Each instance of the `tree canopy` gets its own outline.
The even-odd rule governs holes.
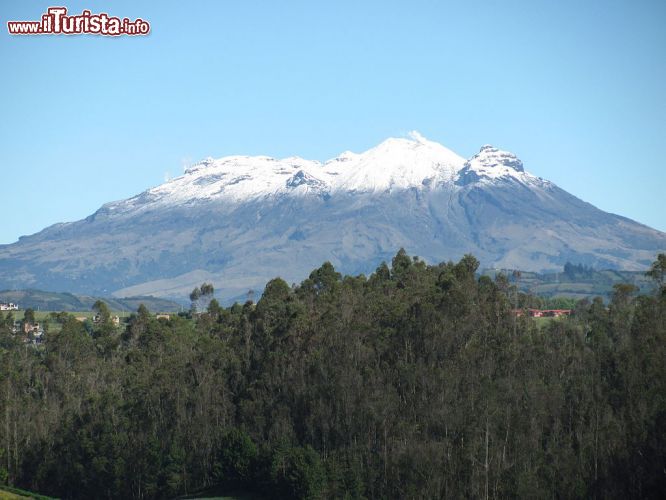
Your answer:
[[[469,254],[459,261],[428,265],[403,250],[369,276],[342,276],[328,261],[293,288],[280,278],[269,281],[259,301],[223,307],[213,298],[213,285],[194,288],[192,300],[209,297],[206,308],[197,303],[197,315],[157,319],[143,305],[120,328],[103,321],[90,332],[69,314],[54,315],[61,328],[48,330],[42,347],[26,349],[12,331],[6,316],[0,316],[0,481],[63,498],[173,498],[199,492],[213,496],[241,490],[272,498],[660,498],[666,490],[664,471],[666,464],[666,295],[638,295],[631,285],[617,286],[610,305],[599,299],[577,302],[572,317],[540,322],[512,311],[542,299],[518,293],[509,278],[477,277],[478,260]],[[661,254],[649,273],[663,284]],[[101,317],[107,317],[104,303],[95,305]]]

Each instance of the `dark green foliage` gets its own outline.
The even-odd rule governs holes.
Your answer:
[[[23,321],[26,323],[30,324],[34,324],[35,322],[35,314],[33,309],[29,308],[27,308],[24,313],[24,317]]]
[[[594,272],[594,268],[581,264],[574,264],[567,262],[564,266],[564,272],[566,276],[572,279],[576,279],[578,277],[591,277]]]
[[[0,481],[65,498],[172,498],[204,490],[220,492],[245,491],[282,498],[660,498],[665,490],[666,368],[666,298],[662,288],[651,296],[637,296],[633,285],[618,285],[608,307],[599,299],[572,304],[575,315],[538,326],[531,318],[514,316],[511,309],[545,305],[543,300],[517,291],[523,276],[475,277],[479,262],[469,254],[460,261],[430,266],[401,250],[389,266],[383,263],[372,276],[342,276],[327,262],[295,288],[278,278],[268,283],[259,302],[223,308],[212,297],[212,287],[202,286],[192,300],[208,296],[207,306],[195,314],[156,320],[142,304],[121,333],[110,327],[102,304],[98,305],[101,320],[90,330],[67,314],[58,318],[63,329],[48,334],[43,348],[26,348],[11,332],[13,317],[0,315]],[[661,279],[659,259],[650,271],[657,282]]]
[[[257,458],[257,450],[255,445],[247,434],[236,429],[232,429],[223,436],[219,445],[219,449],[213,465],[213,478],[216,482],[224,484],[232,488],[243,487],[248,487],[255,473]]]
[[[662,285],[666,276],[666,254],[662,253],[657,255],[657,259],[651,266],[650,270],[645,274],[647,275]]]
[[[287,499],[316,499],[322,497],[325,480],[324,470],[318,453],[309,446],[299,447],[277,445],[272,454],[270,466],[271,494],[276,497]]]

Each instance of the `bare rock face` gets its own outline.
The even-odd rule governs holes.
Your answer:
[[[278,275],[296,283],[327,259],[344,273],[372,272],[382,260],[390,259],[400,247],[433,263],[457,258],[472,252],[484,265],[537,271],[559,269],[568,261],[604,268],[639,270],[647,268],[657,253],[666,251],[666,234],[627,219],[601,211],[527,171],[516,155],[488,145],[467,161],[448,149],[415,133],[410,138],[390,139],[361,154],[346,152],[324,163],[293,157],[280,160],[268,157],[232,156],[216,160],[209,158],[187,169],[183,175],[126,200],[108,203],[84,220],[51,226],[14,244],[0,246],[0,288],[34,288],[100,295],[151,295],[183,299],[201,281],[212,281],[221,298],[241,297],[250,289],[261,290],[266,282]]]

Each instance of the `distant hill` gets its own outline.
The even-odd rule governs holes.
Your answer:
[[[600,296],[609,300],[613,292],[613,285],[620,283],[626,283],[635,285],[640,289],[640,293],[647,294],[653,292],[654,282],[641,271],[595,270],[587,268],[580,271],[540,273],[521,271],[519,277],[513,275],[514,270],[508,269],[486,269],[482,273],[493,278],[500,272],[505,274],[509,279],[511,283],[517,285],[521,291],[546,298],[558,297],[566,297],[576,299],[590,298]]]
[[[641,271],[595,270],[588,268],[581,271],[539,273],[519,270],[520,276],[514,276],[514,269],[486,269],[481,273],[494,279],[500,273],[505,274],[521,291],[546,298],[565,297],[577,300],[599,296],[609,300],[613,292],[613,285],[620,283],[630,283],[638,287],[641,293],[651,293],[655,284]],[[166,299],[149,296],[143,296],[120,298],[98,297],[61,292],[54,292],[29,289],[25,290],[10,290],[0,291],[0,302],[11,302],[19,304],[21,309],[31,308],[36,310],[73,312],[91,310],[94,303],[98,300],[103,300],[114,312],[132,312],[137,310],[140,304],[144,304],[151,312],[177,312],[188,306]],[[236,301],[242,303],[248,299],[247,293],[221,300],[227,306]],[[264,287],[257,287],[254,299],[258,300]]]
[[[60,311],[70,312],[91,310],[94,303],[98,300],[104,301],[112,311],[136,311],[140,304],[144,304],[151,312],[176,312],[181,310],[182,306],[174,301],[148,296],[121,298],[95,297],[86,295],[77,295],[65,292],[53,292],[29,289],[27,290],[10,290],[0,291],[0,302],[11,302],[19,304],[21,309],[31,308],[37,310]]]

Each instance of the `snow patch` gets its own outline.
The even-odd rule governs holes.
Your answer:
[[[486,144],[468,161],[440,144],[429,140],[416,131],[412,131],[406,137],[390,138],[362,153],[346,151],[324,163],[295,156],[279,159],[267,156],[229,156],[218,159],[206,158],[187,168],[183,174],[128,200],[110,204],[109,209],[125,212],[144,209],[146,204],[152,207],[195,203],[198,199],[204,201],[219,200],[232,203],[239,203],[268,196],[290,196],[331,195],[341,192],[364,193],[380,193],[406,189],[436,189],[443,186],[455,187],[473,182],[491,182],[495,180],[510,178],[525,182],[535,182],[537,178],[523,171],[522,162],[513,154]]]

